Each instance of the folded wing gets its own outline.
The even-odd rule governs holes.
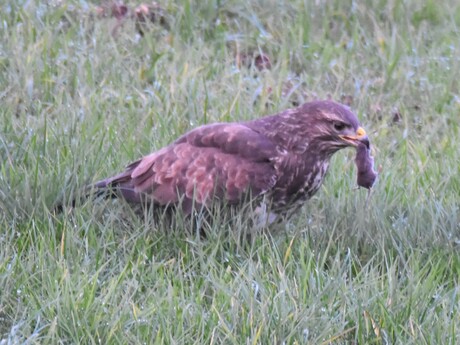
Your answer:
[[[276,154],[276,146],[267,138],[242,124],[220,123],[200,127],[189,132],[170,145],[139,160],[129,165],[123,173],[94,184],[98,188],[112,188],[118,191],[127,200],[134,203],[149,201],[161,206],[175,205],[181,202],[184,212],[190,213],[193,205],[209,205],[217,199],[232,204],[238,203],[244,199],[249,191],[255,196],[265,193],[275,185],[277,178],[274,166],[273,159]]]

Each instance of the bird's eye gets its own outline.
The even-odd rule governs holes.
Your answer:
[[[337,131],[341,131],[345,129],[347,125],[342,122],[335,122],[334,125],[334,129]]]

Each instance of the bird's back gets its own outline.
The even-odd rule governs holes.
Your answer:
[[[265,193],[275,185],[277,177],[272,159],[276,154],[276,148],[270,140],[242,124],[234,123],[220,123],[199,127],[187,133],[168,146],[145,157],[129,165],[123,173],[96,183],[95,188],[110,188],[117,191],[128,201],[136,203],[150,202],[162,207],[169,206],[176,206],[180,203],[184,212],[188,214],[192,211],[192,206],[209,206],[215,200],[231,204],[236,204],[245,199],[249,192],[255,196]]]

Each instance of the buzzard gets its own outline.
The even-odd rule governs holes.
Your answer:
[[[272,115],[250,121],[229,123],[217,123],[204,125],[187,132],[169,145],[142,158],[127,166],[125,170],[119,174],[95,183],[92,187],[96,192],[123,198],[134,204],[152,204],[161,209],[173,207],[179,207],[186,215],[190,215],[197,207],[208,207],[217,202],[227,205],[240,205],[250,198],[259,201],[259,207],[269,205],[271,221],[276,218],[290,216],[307,200],[317,192],[321,185],[327,172],[330,159],[335,152],[346,147],[363,145],[368,148],[369,141],[355,114],[347,107],[329,100],[312,102]]]

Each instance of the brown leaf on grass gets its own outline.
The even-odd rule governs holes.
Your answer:
[[[372,317],[369,312],[365,310],[364,312],[364,316],[367,322],[369,319],[371,322],[374,333],[377,337],[380,337],[381,333],[380,328],[378,324]]]
[[[393,124],[397,124],[401,122],[402,120],[402,116],[399,110],[397,109],[396,108],[393,112],[392,118],[392,122]]]
[[[135,8],[134,13],[135,25],[137,30],[141,36],[143,36],[149,24],[158,24],[165,28],[165,29],[169,29],[169,24],[166,18],[166,12],[158,3],[154,1],[151,5],[145,4],[141,4]]]
[[[117,21],[112,30],[111,29],[113,35],[117,34],[119,28],[123,26],[124,22],[129,19],[134,21],[136,29],[142,37],[148,28],[149,24],[159,24],[169,30],[169,25],[166,17],[166,13],[162,7],[155,1],[150,4],[142,3],[133,9],[121,2],[109,1],[110,2],[105,2],[95,8],[96,16],[99,18],[115,18]]]
[[[95,10],[97,17],[101,18],[108,17],[113,17],[117,19],[118,20],[120,20],[124,18],[128,15],[128,7],[122,3],[114,2],[105,2],[95,8]]]
[[[352,95],[342,95],[341,98],[341,103],[350,107],[351,107],[353,103],[353,99],[354,100]]]
[[[121,20],[127,16],[128,12],[128,8],[126,5],[122,4],[113,3],[111,9],[112,16],[116,18],[117,20]]]
[[[272,67],[270,60],[267,55],[263,54],[258,54],[254,59],[254,64],[256,68],[260,71],[266,69],[271,69]]]
[[[236,53],[236,63],[238,67],[244,66],[250,69],[254,67],[259,71],[272,69],[271,61],[267,55],[263,53]]]
[[[125,4],[114,1],[107,1],[109,2],[104,2],[99,6],[95,7],[96,18],[115,18],[116,22],[111,30],[111,34],[114,36],[116,35],[120,27],[122,27],[124,23],[128,17],[129,13],[129,9]]]

